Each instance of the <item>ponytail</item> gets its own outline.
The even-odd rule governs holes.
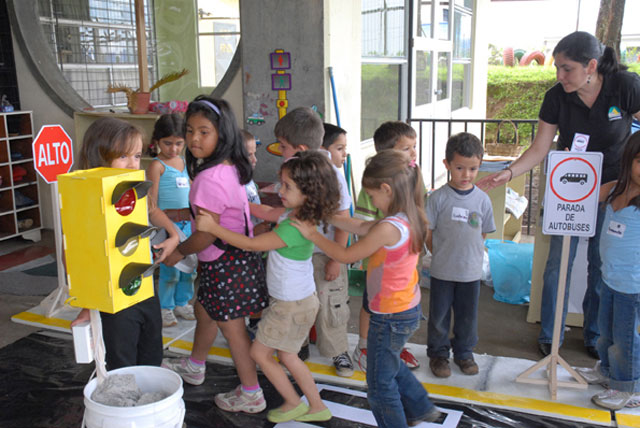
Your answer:
[[[604,75],[615,73],[619,71],[623,71],[627,69],[627,66],[618,62],[617,56],[613,48],[606,46],[602,55],[598,60],[598,65],[597,70],[599,74]]]

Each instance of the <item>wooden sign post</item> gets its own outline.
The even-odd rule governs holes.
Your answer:
[[[550,354],[522,373],[516,378],[516,382],[535,384],[548,384],[552,400],[557,400],[557,386],[584,389],[588,387],[587,383],[559,354],[560,333],[564,326],[562,322],[571,236],[591,237],[595,235],[595,230],[598,206],[600,174],[603,156],[597,152],[585,152],[581,153],[561,151],[551,151],[548,158],[547,177],[544,206],[543,227],[543,234],[563,236],[552,342]],[[575,381],[559,382],[557,378],[558,365],[563,366]],[[530,378],[529,376],[541,368],[547,368],[547,378]]]

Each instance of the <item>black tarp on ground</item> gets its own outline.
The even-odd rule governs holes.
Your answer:
[[[83,390],[93,370],[93,365],[77,365],[74,358],[73,345],[70,335],[52,336],[48,333],[34,333],[0,350],[0,428],[39,428],[80,427],[84,410]],[[266,420],[266,411],[256,415],[223,412],[214,405],[212,399],[215,394],[233,389],[239,382],[234,367],[208,363],[205,383],[200,386],[184,385],[184,398],[186,408],[186,422],[188,428],[247,428],[272,427],[275,425]],[[595,426],[530,415],[511,411],[486,408],[474,405],[466,405],[435,400],[439,406],[464,412],[459,427],[487,428],[492,427],[547,428],[583,428]],[[366,399],[346,395],[339,392],[322,390],[323,398],[355,407],[368,408]],[[260,376],[260,383],[267,399],[268,409],[281,405],[281,398],[264,376]],[[336,418],[316,426],[336,428],[354,428],[367,426]]]

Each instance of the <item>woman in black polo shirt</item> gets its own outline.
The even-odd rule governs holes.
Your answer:
[[[537,133],[530,147],[506,169],[488,176],[478,181],[477,186],[487,191],[508,182],[513,178],[526,172],[542,161],[552,147],[554,137],[559,131],[558,150],[571,149],[586,142],[588,151],[602,152],[604,156],[601,184],[617,178],[623,145],[630,134],[631,124],[634,117],[640,120],[640,76],[626,71],[626,67],[619,64],[613,48],[603,47],[595,37],[585,32],[575,32],[563,38],[553,51],[558,83],[546,92],[539,114]],[[598,358],[595,346],[599,335],[597,321],[599,297],[596,290],[601,280],[599,248],[599,237],[604,214],[599,211],[595,237],[589,239],[588,262],[588,284],[583,303],[584,320],[583,331],[585,347],[591,356]],[[539,350],[544,355],[549,355],[551,347],[562,242],[562,236],[552,236],[545,270],[541,309],[541,331],[538,338]],[[571,265],[575,257],[578,239],[574,237],[571,241],[567,285],[570,281]],[[565,322],[569,292],[565,296],[562,324]],[[561,330],[561,343],[565,333]]]

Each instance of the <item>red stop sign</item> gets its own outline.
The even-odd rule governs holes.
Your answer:
[[[57,175],[69,172],[73,163],[73,155],[72,140],[60,125],[45,125],[40,130],[32,145],[34,167],[43,179],[48,183],[52,183],[57,181]]]

